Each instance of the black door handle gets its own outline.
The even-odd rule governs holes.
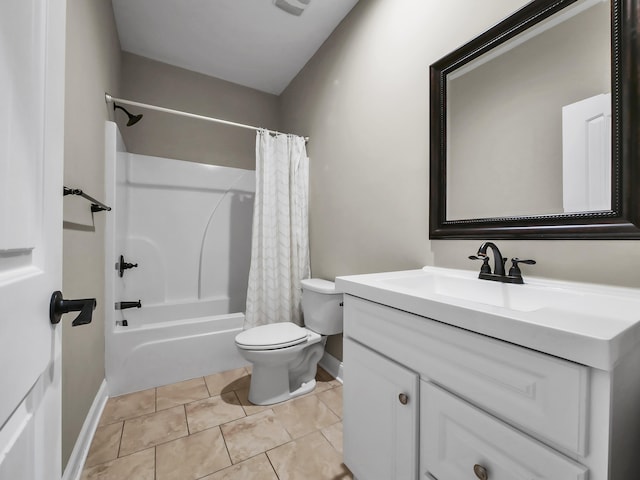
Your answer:
[[[92,319],[92,311],[97,307],[96,298],[69,300],[64,300],[61,291],[56,291],[51,295],[49,316],[52,324],[58,324],[60,321],[63,314],[78,310],[81,313],[72,321],[72,326],[76,326],[91,323]]]

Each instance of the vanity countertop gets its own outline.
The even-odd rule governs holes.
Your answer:
[[[612,370],[618,360],[640,344],[640,289],[625,288],[594,284],[559,281],[526,276],[524,286],[477,279],[477,272],[424,266],[424,269],[337,277],[336,286],[339,291],[468,330],[516,344],[603,370]]]

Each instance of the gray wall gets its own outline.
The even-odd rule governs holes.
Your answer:
[[[121,84],[122,88],[122,98],[178,110],[271,129],[278,129],[278,97],[273,95],[135,55],[123,52]],[[133,113],[143,113],[144,117],[137,125],[125,127],[126,115],[119,110],[115,115],[129,152],[248,169],[255,169],[255,131],[133,107],[124,106]]]
[[[527,0],[456,1],[362,0],[354,9],[285,91],[281,100],[283,128],[300,132],[311,137],[308,147],[310,159],[310,236],[312,271],[315,276],[330,278],[340,275],[419,268],[425,264],[474,270],[479,267],[466,258],[476,252],[481,241],[428,241],[429,65],[523,5]],[[640,287],[640,243],[636,241],[497,241],[505,255],[537,259],[537,266],[523,268],[524,273],[554,278]],[[341,357],[340,341],[331,341],[328,349],[334,356]]]
[[[105,91],[117,93],[120,61],[120,50],[110,0],[68,0],[67,24],[65,123],[65,151],[64,186],[80,188],[98,199],[104,198],[104,121],[109,117],[103,95]],[[91,324],[72,328],[70,318],[64,318],[62,329],[62,443],[63,465],[66,465],[86,416],[104,377],[104,222],[106,213],[97,213],[92,217],[88,202],[79,197],[67,196],[64,201],[63,291],[65,298],[79,298],[96,297],[98,304]]]

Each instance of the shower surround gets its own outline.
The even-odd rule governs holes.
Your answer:
[[[106,377],[110,395],[118,395],[239,367],[246,364],[235,348],[234,337],[242,330],[251,250],[251,230],[256,173],[251,171],[127,153],[116,125],[112,122],[106,122],[106,202],[114,208],[106,223],[106,261],[105,321]],[[115,302],[141,300],[142,307],[116,311]],[[121,278],[117,268],[120,256],[139,267],[125,270]]]

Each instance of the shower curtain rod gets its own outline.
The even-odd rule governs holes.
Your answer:
[[[139,107],[182,116],[228,125],[258,131],[265,130],[271,133],[283,133],[277,131],[259,127],[215,118],[191,113],[167,108],[128,100],[114,97],[107,93],[105,93],[105,101],[108,103],[118,102],[127,105]],[[309,142],[309,137],[303,137],[306,142]]]

